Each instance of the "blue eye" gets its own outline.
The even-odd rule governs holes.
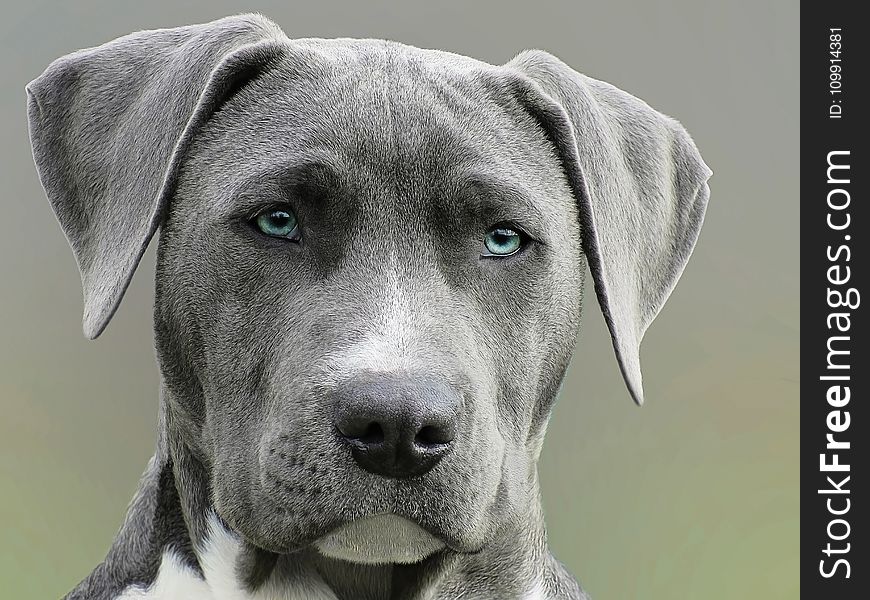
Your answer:
[[[259,230],[268,236],[284,238],[294,241],[299,241],[300,235],[297,219],[291,210],[287,209],[273,209],[264,212],[255,217],[254,222]]]
[[[523,234],[515,230],[505,226],[496,226],[488,231],[484,239],[484,251],[481,256],[490,257],[504,257],[512,255],[518,252],[523,246],[525,239]]]

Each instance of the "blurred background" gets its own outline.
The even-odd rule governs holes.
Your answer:
[[[149,251],[115,319],[98,342],[86,342],[81,333],[81,293],[76,265],[37,180],[27,139],[24,86],[56,57],[138,30],[202,22],[237,12],[258,11],[275,20],[290,37],[382,37],[503,63],[525,47],[549,50],[580,71],[632,92],[686,125],[713,171],[711,202],[699,245],[669,303],[650,329],[641,350],[647,405],[636,408],[623,385],[599,309],[590,295],[578,348],[550,425],[540,469],[552,548],[595,599],[785,599],[798,597],[798,426],[799,420],[798,3],[785,0],[549,2],[419,2],[164,0],[145,2],[32,0],[5,6],[0,27],[0,126],[0,178],[3,182],[0,239],[0,599],[60,598],[103,559],[155,443],[158,380],[151,329],[154,248]]]

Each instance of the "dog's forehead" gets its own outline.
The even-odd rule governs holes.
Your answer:
[[[209,151],[192,153],[224,191],[236,183],[256,179],[260,174],[303,163],[338,164],[343,172],[376,185],[401,185],[420,192],[473,175],[511,190],[520,190],[527,195],[568,196],[553,147],[531,117],[504,92],[498,67],[443,51],[421,49],[383,40],[311,40],[291,41],[283,58],[243,89],[209,123],[196,146],[206,145]]]

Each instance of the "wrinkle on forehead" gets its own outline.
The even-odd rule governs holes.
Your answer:
[[[561,179],[561,168],[543,134],[504,107],[504,99],[495,100],[482,75],[493,68],[475,60],[439,51],[420,50],[381,40],[302,40],[293,43],[297,50],[238,93],[213,119],[202,135],[217,152],[208,152],[203,170],[215,174],[223,191],[234,184],[225,174],[233,172],[254,180],[265,170],[280,170],[282,165],[301,160],[319,160],[345,171],[341,179],[373,191],[352,200],[369,203],[375,210],[391,200],[404,206],[425,201],[441,188],[443,196],[456,195],[456,183],[466,176],[463,170],[484,172],[486,180],[501,180],[506,188],[523,191],[516,198],[540,196],[554,187],[548,183]]]

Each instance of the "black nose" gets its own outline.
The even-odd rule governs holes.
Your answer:
[[[340,386],[335,392],[336,397],[334,422],[339,438],[349,445],[353,456],[358,465],[369,472],[389,477],[402,478],[418,476],[428,471],[450,450],[457,432],[457,423],[461,402],[461,394],[444,381],[432,378],[410,378],[406,376],[372,375],[355,379]]]

